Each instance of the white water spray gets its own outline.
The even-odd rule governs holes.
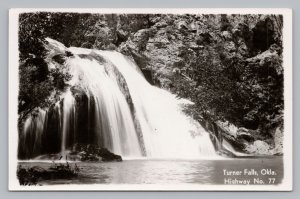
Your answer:
[[[123,55],[117,52],[92,50],[80,48],[68,48],[75,56],[68,59],[66,65],[72,77],[69,83],[70,87],[78,89],[85,93],[88,97],[89,104],[92,104],[88,111],[92,113],[95,121],[92,127],[96,133],[94,137],[99,145],[125,157],[141,157],[146,155],[147,158],[210,158],[216,156],[215,150],[207,132],[199,124],[182,112],[181,104],[192,103],[187,100],[181,99],[177,99],[176,96],[165,90],[156,87],[149,84],[133,62]],[[62,113],[59,113],[62,121],[61,140],[61,151],[67,150],[67,139],[73,131],[69,130],[76,128],[76,115],[82,114],[76,110],[76,98],[69,88],[63,96],[63,103]],[[124,93],[124,86],[120,85],[120,79],[124,80],[129,93]],[[133,106],[133,110],[126,99],[125,95],[130,96]],[[97,60],[94,55],[104,58],[104,62]],[[25,132],[29,123],[34,122],[29,118],[25,126]],[[60,51],[64,50],[61,45],[55,45]],[[49,39],[49,42],[57,42]],[[81,56],[86,54],[86,58]]]

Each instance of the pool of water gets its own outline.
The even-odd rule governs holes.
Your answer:
[[[255,184],[254,179],[260,178],[265,184],[278,184],[282,181],[283,175],[283,157],[265,157],[263,158],[246,158],[230,159],[208,160],[130,160],[125,160],[121,162],[103,162],[99,163],[85,162],[78,162],[76,163],[80,170],[80,174],[77,178],[65,180],[54,180],[40,181],[39,184],[104,184],[178,184],[185,183],[208,184],[231,184],[239,180],[241,181],[248,180],[250,184]],[[53,163],[47,162],[20,162],[19,164],[25,167],[32,166],[39,166],[47,169]],[[71,167],[75,165],[75,163],[70,163]],[[233,175],[234,172],[241,175]],[[223,173],[225,169],[227,172]],[[245,173],[245,168],[247,172]]]

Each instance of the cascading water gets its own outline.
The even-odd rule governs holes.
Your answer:
[[[39,153],[41,150],[42,139],[42,135],[44,130],[44,126],[46,118],[46,111],[42,110],[43,109],[38,109],[38,111],[37,115],[29,117],[26,121],[25,120],[23,134],[21,134],[19,144],[20,146],[24,146],[28,145],[32,147],[24,147],[22,148],[22,152],[26,154],[30,154],[33,156],[39,155]]]
[[[187,100],[179,99],[168,91],[150,85],[145,79],[134,62],[118,52],[102,51],[71,47],[67,49],[75,56],[68,58],[65,65],[72,77],[68,83],[69,87],[61,97],[60,101],[53,107],[46,110],[40,110],[38,116],[32,116],[27,119],[24,126],[24,132],[20,138],[21,145],[27,145],[29,140],[35,142],[32,137],[38,137],[39,141],[33,144],[40,146],[26,153],[26,157],[44,153],[64,152],[77,143],[96,144],[124,157],[140,157],[145,156],[151,158],[198,158],[215,156],[216,154],[208,133],[196,122],[182,112],[180,104],[191,103]],[[55,46],[59,51],[63,51],[67,48],[55,41],[48,38],[48,42]],[[44,147],[42,142],[48,139],[59,145],[56,149],[52,149],[50,144]]]
[[[61,150],[63,153],[66,149],[66,140],[68,135],[70,131],[70,128],[72,124],[72,121],[74,121],[74,119],[72,119],[72,115],[74,118],[75,112],[75,108],[74,103],[75,105],[75,100],[70,90],[68,90],[65,95],[63,101],[63,123],[61,148]]]
[[[126,80],[131,97],[132,97],[138,120],[141,126],[141,130],[143,134],[145,146],[148,157],[177,158],[197,158],[205,156],[208,157],[214,156],[215,151],[211,142],[209,136],[201,126],[196,124],[193,120],[185,115],[180,109],[180,104],[187,103],[191,103],[186,100],[180,100],[176,98],[176,96],[162,89],[150,85],[141,74],[137,72],[135,64],[124,56],[117,52],[102,51],[98,52],[112,62],[119,70]]]
[[[88,95],[90,103],[92,97],[94,101],[95,122],[94,127],[101,135],[98,134],[96,138],[99,144],[110,149],[115,153],[125,156],[141,156],[141,153],[130,110],[125,98],[121,92],[116,81],[107,74],[103,65],[99,64],[96,60],[82,59],[79,56],[69,61],[70,68],[70,72],[73,76],[70,85],[84,90]],[[88,110],[89,113],[92,110]]]

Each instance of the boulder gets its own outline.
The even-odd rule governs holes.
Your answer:
[[[271,155],[270,146],[265,142],[261,140],[257,140],[252,143],[254,144],[249,144],[245,149],[247,152],[252,154],[259,155]]]
[[[167,22],[163,21],[161,21],[157,22],[154,26],[154,27],[159,28],[163,28],[168,26]]]
[[[102,161],[122,161],[122,157],[119,155],[117,155],[113,153],[111,153],[108,149],[104,148],[100,148],[98,151],[99,156],[102,158]]]
[[[244,140],[247,142],[253,142],[255,140],[253,136],[251,134],[248,129],[241,127],[243,128],[239,128],[237,132],[237,140],[243,141]]]
[[[76,155],[77,155],[80,157],[80,161],[122,161],[122,157],[111,152],[107,149],[105,148],[99,147],[96,145],[89,144],[87,145],[80,144],[76,144],[73,151],[71,152],[73,156]]]
[[[179,30],[184,29],[188,29],[188,25],[187,25],[186,21],[180,21],[177,23],[177,27]]]
[[[274,138],[274,145],[275,145],[273,149],[272,150],[272,154],[277,155],[283,155],[283,126],[280,126],[275,129]]]
[[[228,31],[224,31],[221,33],[222,37],[226,40],[230,40],[228,41],[232,40],[232,34]]]

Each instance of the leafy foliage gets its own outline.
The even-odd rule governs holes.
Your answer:
[[[19,45],[20,61],[19,72],[20,80],[19,103],[20,122],[31,112],[37,107],[44,107],[50,103],[49,98],[56,91],[63,90],[66,82],[70,79],[70,75],[62,71],[64,62],[58,63],[57,67],[53,69],[49,69],[48,64],[45,59],[48,52],[45,46],[46,42],[45,38],[48,37],[58,38],[56,37],[69,38],[65,35],[69,33],[64,31],[76,22],[76,18],[74,19],[72,14],[65,14],[63,15],[59,14],[53,15],[49,13],[25,13],[19,15]]]

